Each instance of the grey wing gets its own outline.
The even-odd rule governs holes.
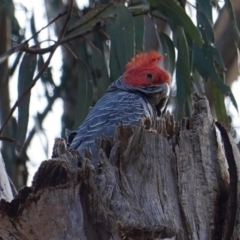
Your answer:
[[[147,117],[153,117],[153,110],[150,104],[142,97],[136,94],[131,93],[127,92],[109,92],[100,99],[92,109],[80,127],[74,131],[70,133],[69,138],[69,143],[71,148],[77,149],[81,153],[82,149],[86,147],[90,148],[95,147],[95,138],[100,137],[103,133],[107,136],[113,136],[115,129],[120,123],[134,125],[139,125],[142,118]]]

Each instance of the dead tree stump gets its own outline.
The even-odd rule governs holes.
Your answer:
[[[96,143],[102,148],[99,152],[99,158],[97,162],[91,160],[88,151],[85,159],[81,158],[75,150],[67,149],[63,139],[56,139],[52,159],[43,162],[35,176],[31,187],[24,187],[10,203],[1,198],[0,207],[0,239],[73,239],[102,240],[135,239],[139,240],[164,239],[240,239],[239,212],[240,171],[239,152],[232,138],[224,127],[212,118],[206,98],[194,93],[193,98],[193,114],[191,118],[182,120],[182,124],[178,125],[169,114],[157,121],[155,129],[149,128],[148,119],[144,123],[147,127],[118,126],[114,140],[103,138]]]

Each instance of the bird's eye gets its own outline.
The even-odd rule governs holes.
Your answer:
[[[147,78],[149,78],[151,80],[153,78],[152,74],[148,73],[150,74],[147,74]]]

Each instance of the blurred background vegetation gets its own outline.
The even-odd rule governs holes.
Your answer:
[[[12,0],[0,0],[0,100],[1,152],[6,165],[7,171],[15,184],[18,188],[26,184],[28,173],[26,163],[29,159],[28,150],[34,136],[44,131],[42,125],[57,99],[62,99],[63,105],[63,111],[62,118],[54,121],[61,121],[62,131],[59,136],[65,137],[65,129],[73,129],[79,126],[88,112],[90,107],[104,94],[110,83],[118,78],[124,71],[125,64],[137,53],[156,49],[165,56],[163,65],[170,73],[172,77],[172,91],[167,107],[179,121],[182,117],[191,115],[191,93],[196,92],[204,94],[208,97],[213,115],[216,119],[230,129],[237,140],[237,134],[231,124],[232,120],[225,104],[225,97],[229,98],[233,105],[237,110],[237,104],[229,86],[238,78],[238,49],[240,45],[240,37],[238,29],[240,25],[240,5],[237,0],[225,0],[223,8],[219,6],[218,0],[200,0],[192,1],[178,0],[118,0],[114,1],[104,0],[90,0],[88,7],[80,9],[75,0],[44,0],[44,6],[49,24],[46,28],[49,32],[45,41],[40,40],[36,27],[36,22],[42,19],[37,19],[33,11],[31,17],[26,19],[32,39],[27,41],[26,34],[27,30],[21,28],[15,15],[16,6]],[[41,82],[44,89],[44,96],[47,102],[45,109],[35,115],[35,126],[29,129],[29,105],[32,100],[30,92],[37,81]],[[57,49],[61,49],[61,74],[59,84],[54,81],[52,68],[49,64],[51,57]],[[14,105],[10,98],[10,80],[14,74],[18,76],[17,82],[18,96],[19,101]],[[17,118],[11,115],[16,106]],[[41,146],[36,146],[36,154],[40,150]],[[213,19],[213,12],[217,16],[217,20]],[[9,56],[14,59],[10,65]]]

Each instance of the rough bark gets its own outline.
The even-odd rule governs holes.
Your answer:
[[[175,123],[169,114],[156,122],[155,129],[149,128],[149,119],[144,122],[145,127],[119,126],[113,140],[104,138],[96,142],[100,148],[98,165],[94,167],[87,151],[88,158],[81,158],[75,150],[67,149],[63,139],[56,139],[52,159],[43,162],[35,176],[31,187],[24,187],[10,203],[3,199],[0,203],[0,233],[2,239],[114,239],[236,239],[240,239],[239,215],[239,153],[236,146],[231,137],[223,126],[213,120],[206,98],[195,94],[193,98],[193,114],[191,118],[183,120],[180,126]]]

